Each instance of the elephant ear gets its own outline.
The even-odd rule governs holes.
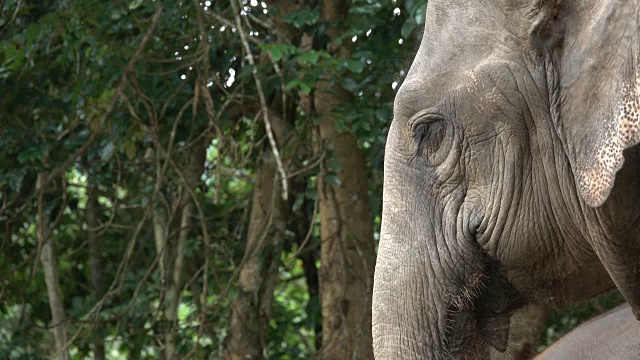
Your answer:
[[[541,12],[541,19],[535,23],[533,34],[546,49],[555,72],[552,76],[557,83],[557,101],[556,126],[564,137],[565,147],[580,195],[590,207],[601,206],[607,199],[613,187],[616,174],[624,162],[623,150],[640,143],[640,70],[638,66],[640,41],[637,9],[633,2],[576,0],[572,2],[566,1],[555,1]]]
[[[576,183],[580,194],[588,205],[594,207],[601,206],[607,199],[614,185],[616,173],[620,170],[624,162],[623,150],[640,143],[639,118],[640,109],[639,98],[640,73],[636,71],[631,75],[621,72],[600,80],[609,82],[601,85],[590,79],[585,79],[584,92],[591,91],[592,95],[573,94],[574,99],[569,100],[571,95],[567,95],[567,103],[564,107],[563,124],[567,139],[575,147],[569,152]]]

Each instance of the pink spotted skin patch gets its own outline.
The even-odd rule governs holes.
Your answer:
[[[588,171],[582,172],[579,176],[578,184],[579,190],[588,205],[594,207],[600,206],[606,201],[613,186],[616,172],[622,167],[624,161],[623,150],[640,142],[640,68],[635,71],[634,80],[624,85],[621,91],[620,99],[615,109],[613,126],[609,128],[599,147],[594,165]]]

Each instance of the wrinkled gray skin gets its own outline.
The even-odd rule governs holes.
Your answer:
[[[559,309],[617,287],[638,314],[640,301],[640,153],[638,149],[639,34],[640,0],[535,0],[432,0],[428,3],[425,34],[409,73],[398,93],[386,147],[382,229],[375,275],[373,302],[373,338],[376,359],[486,359],[490,345],[499,350],[506,349],[510,314],[528,303],[542,303]]]
[[[635,360],[640,359],[640,323],[635,318],[629,305],[623,305],[600,316],[576,328],[556,342],[536,358],[536,360],[587,360],[591,359],[598,360],[604,359],[613,360]]]

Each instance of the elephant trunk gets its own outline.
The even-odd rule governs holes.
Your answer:
[[[376,264],[373,297],[373,340],[376,359],[446,359],[451,357],[481,359],[488,357],[487,346],[476,336],[478,328],[473,311],[473,302],[481,288],[484,275],[483,258],[477,246],[463,233],[468,232],[461,215],[464,194],[454,191],[448,194],[449,199],[441,209],[436,207],[431,188],[420,181],[419,171],[407,165],[401,167],[391,153],[387,152],[385,162],[385,177],[381,236]]]
[[[395,237],[388,233],[381,237],[375,275],[373,295],[373,335],[375,359],[439,359],[438,354],[444,354],[444,343],[446,307],[442,297],[443,293],[437,289],[437,280],[425,260],[421,261],[410,254],[412,250],[408,244],[403,242],[401,237]]]

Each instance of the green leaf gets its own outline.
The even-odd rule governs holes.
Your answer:
[[[291,90],[297,88],[304,92],[305,94],[309,94],[310,93],[312,89],[308,84],[304,82],[300,79],[295,79],[291,81],[285,86],[286,90]]]
[[[375,115],[377,119],[381,122],[385,123],[389,121],[391,115],[389,109],[385,107],[381,107],[375,110]]]
[[[5,57],[6,58],[10,58],[16,53],[17,49],[15,44],[11,42],[5,42],[3,48],[3,54]]]
[[[303,53],[298,56],[298,60],[300,63],[313,65],[317,64],[319,57],[318,53],[314,51],[309,51]]]
[[[344,113],[336,113],[332,116],[334,116],[334,124],[337,131],[340,132],[348,131],[349,129],[348,124],[348,120]]]
[[[305,94],[309,95],[312,89],[306,83],[302,82],[299,83],[299,87]]]
[[[316,65],[318,62],[320,58],[328,58],[332,57],[327,53],[322,51],[309,50],[311,51],[306,51],[299,54],[296,58],[297,61],[302,64],[307,65]]]
[[[355,92],[358,90],[359,86],[359,85],[354,79],[347,77],[345,78],[344,78],[341,84],[343,88],[351,92]]]
[[[252,73],[254,66],[253,66],[249,64],[245,64],[241,69],[240,71],[236,73],[236,79],[239,80],[247,78],[253,75],[252,74]],[[227,70],[224,71],[228,71],[228,68]]]
[[[336,187],[339,187],[341,184],[341,182],[337,174],[333,173],[328,173],[325,177],[324,179],[326,184]]]
[[[414,15],[414,18],[417,25],[422,25],[425,23],[426,9],[426,2],[422,3],[419,3],[416,7]]]
[[[278,61],[282,59],[286,55],[295,53],[297,49],[295,46],[286,44],[270,44],[261,46],[262,49],[268,51],[274,61]]]
[[[24,177],[26,174],[26,169],[22,168],[13,171],[7,174],[6,177],[7,181],[12,192],[17,193],[15,194],[19,193],[22,186],[23,181]]]
[[[102,149],[100,153],[100,156],[103,161],[105,161],[111,158],[112,155],[114,150],[114,145],[110,140]]]
[[[358,60],[349,60],[347,63],[347,68],[352,72],[358,74],[362,73],[364,69],[365,64],[364,61]]]
[[[359,6],[355,6],[350,8],[349,10],[349,14],[352,15],[375,15],[379,9],[383,6],[379,3],[373,3],[375,4],[370,4]]]
[[[316,23],[320,18],[320,14],[318,10],[301,9],[293,12],[283,17],[285,22],[295,26],[293,27],[300,28],[305,25],[312,25]]]
[[[135,158],[136,152],[136,148],[135,143],[131,142],[127,142],[125,145],[125,153],[128,158],[128,159],[132,160]]]
[[[270,51],[270,53],[274,61],[279,61],[284,56],[284,52],[281,49],[277,48],[272,48]]]
[[[130,2],[128,8],[129,6],[129,10],[133,10],[137,8],[142,4],[143,0],[134,0]]]
[[[342,164],[338,158],[332,154],[331,155],[327,157],[326,163],[326,167],[334,171],[338,171],[343,169],[344,168]]]
[[[405,0],[404,2],[404,6],[407,11],[409,12],[413,9],[415,4],[414,0]]]
[[[403,25],[401,29],[401,36],[404,38],[408,38],[412,33],[416,27],[416,24],[413,18],[408,18]]]
[[[295,212],[299,210],[303,204],[304,202],[305,197],[304,194],[298,194],[292,206],[292,211]]]
[[[18,154],[17,158],[18,162],[22,164],[35,160],[39,159],[43,156],[45,151],[45,147],[41,145],[35,145],[33,146],[29,146],[25,148]]]

